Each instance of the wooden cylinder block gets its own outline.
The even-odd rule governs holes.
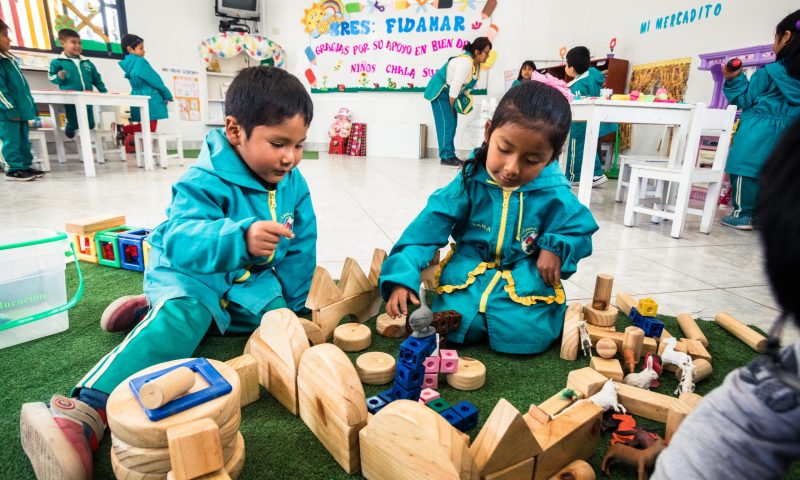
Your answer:
[[[368,352],[359,356],[356,360],[356,370],[362,383],[370,385],[383,385],[392,381],[395,375],[396,362],[393,356],[383,352]]]
[[[602,327],[610,327],[615,325],[619,310],[613,306],[609,306],[603,310],[596,309],[591,304],[584,307],[584,316],[586,321],[591,324]]]
[[[456,373],[447,374],[447,383],[452,387],[458,390],[467,391],[475,390],[480,388],[484,385],[486,377],[486,368],[483,363],[475,359],[468,357],[459,357],[458,362],[458,369]]]
[[[727,313],[719,312],[715,317],[716,323],[735,336],[756,351],[760,353],[765,353],[767,340],[765,337],[742,323]]]
[[[558,472],[548,480],[595,480],[596,476],[594,471],[590,464],[583,460],[575,460]]]
[[[354,352],[366,349],[371,345],[371,330],[365,325],[358,323],[347,323],[339,326],[334,330],[334,343],[342,350],[346,352]]]
[[[640,327],[630,326],[625,328],[623,340],[623,351],[627,348],[633,349],[633,361],[638,364],[641,357],[643,344],[645,335],[643,330]]]
[[[603,358],[608,359],[613,358],[617,352],[617,348],[616,344],[611,338],[605,338],[601,339],[596,343],[595,348],[599,356]]]
[[[575,302],[568,306],[565,315],[562,336],[562,342],[560,352],[560,359],[567,360],[573,361],[577,359],[579,344],[579,323],[582,318],[583,306],[580,302]]]
[[[622,311],[627,317],[630,313],[631,308],[637,305],[636,300],[630,295],[623,293],[618,293],[616,296],[616,305],[620,311]]]
[[[712,364],[708,361],[702,358],[698,358],[693,360],[694,371],[693,380],[696,383],[705,379],[709,377],[713,373],[713,369]],[[680,381],[682,374],[682,370],[676,368],[675,375],[676,379]]]
[[[385,313],[377,317],[376,324],[376,330],[378,334],[385,337],[396,338],[403,337],[405,333],[406,316],[400,316],[394,319]]]
[[[142,386],[139,393],[140,401],[144,407],[151,409],[155,409],[160,407],[172,400],[188,392],[195,385],[195,373],[190,369],[186,367],[180,367],[169,372],[162,376],[147,383]]]
[[[599,274],[596,279],[596,283],[593,296],[592,307],[598,310],[606,310],[610,305],[611,293],[613,286],[613,276],[605,274]]]
[[[677,316],[677,320],[681,329],[683,332],[685,337],[691,339],[696,340],[703,344],[703,346],[707,348],[709,344],[707,339],[691,314],[685,313],[679,313]]]

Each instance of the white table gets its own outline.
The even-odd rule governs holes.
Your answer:
[[[604,100],[600,99],[585,99],[571,102],[572,121],[586,122],[587,124],[578,194],[579,201],[589,208],[590,202],[595,158],[598,140],[600,123],[620,123],[666,125],[673,125],[679,127],[678,136],[674,137],[675,145],[680,145],[686,138],[694,107],[692,104]],[[670,148],[669,165],[676,165],[679,148]]]
[[[154,164],[152,146],[152,139],[149,126],[150,122],[148,101],[150,96],[112,93],[107,93],[52,90],[32,90],[32,95],[36,103],[49,104],[54,123],[55,137],[59,158],[64,158],[63,146],[58,123],[52,105],[57,104],[71,104],[76,106],[78,125],[78,131],[81,141],[81,156],[83,160],[86,177],[96,177],[87,110],[86,107],[91,105],[102,106],[131,106],[140,108],[144,150],[144,162],[145,170],[154,170]]]

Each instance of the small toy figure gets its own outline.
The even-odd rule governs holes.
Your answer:
[[[690,363],[690,364],[681,369],[681,378],[678,386],[674,392],[675,395],[678,396],[682,393],[689,393],[694,392],[695,387],[694,380],[694,371],[695,369],[694,365]]]
[[[654,357],[648,355],[645,367],[641,372],[635,373],[630,373],[624,377],[623,382],[628,385],[648,390],[651,386],[653,382],[658,380],[658,373],[653,369],[654,361]]]
[[[419,293],[420,307],[409,315],[408,319],[409,325],[413,331],[412,330],[411,336],[417,338],[424,338],[436,334],[436,329],[431,325],[434,317],[432,310],[427,306],[425,296],[425,291],[423,286],[420,286]]]
[[[581,320],[578,325],[579,331],[579,335],[582,352],[586,356],[592,357],[592,350],[591,339],[586,326],[586,321]]]
[[[605,411],[612,409],[616,412],[626,413],[625,407],[619,403],[617,391],[618,387],[613,380],[609,379],[603,386],[599,392],[589,398],[590,401],[601,407]]]
[[[332,138],[336,137],[345,138],[349,137],[352,124],[351,121],[351,115],[348,108],[342,107],[336,116],[334,122],[329,130],[328,135]]]
[[[630,446],[619,444],[614,444],[609,447],[601,465],[601,470],[609,476],[610,472],[609,464],[614,461],[619,461],[625,464],[637,467],[638,477],[639,480],[646,480],[648,473],[654,468],[655,462],[658,456],[666,447],[664,440],[660,437],[656,436],[652,445],[643,449],[638,449]]]

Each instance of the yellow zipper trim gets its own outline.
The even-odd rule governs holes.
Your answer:
[[[276,206],[277,206],[276,201],[276,190],[269,190],[268,193],[269,197],[268,204],[272,221],[275,222],[277,221]],[[272,261],[274,255],[274,251],[273,254],[268,258],[268,262]]]
[[[501,218],[497,242],[495,263],[500,266],[502,255],[502,249],[505,232],[509,202],[512,191],[503,191],[503,200]]]
[[[492,290],[501,278],[502,272],[498,270],[483,293],[480,300],[479,313],[486,313],[486,308],[488,298]]]
[[[234,283],[242,283],[248,279],[250,277],[251,273],[249,270],[246,270],[246,271],[243,275],[238,278],[234,280]]]
[[[483,274],[487,271],[495,268],[496,264],[492,262],[480,262],[473,270],[469,272],[467,280],[462,285],[442,285],[437,287],[437,293],[441,294],[446,293],[451,293],[455,291],[464,289],[476,281],[476,277],[477,277]]]

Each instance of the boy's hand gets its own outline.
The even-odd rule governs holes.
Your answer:
[[[727,65],[722,64],[722,72],[724,77],[726,81],[729,81],[737,77],[743,70],[743,68],[739,68],[738,70],[732,71],[728,70]]]
[[[268,257],[272,255],[277,247],[281,237],[294,238],[294,234],[291,230],[276,222],[268,221],[258,221],[251,224],[246,233],[246,240],[248,252],[253,256],[261,256]]]
[[[58,77],[62,80],[63,80],[66,78],[67,74],[68,73],[64,70],[60,70],[57,74]]]
[[[557,254],[544,249],[540,249],[539,257],[537,263],[538,270],[543,280],[547,286],[552,286],[560,284],[561,260]]]
[[[386,312],[392,319],[402,315],[407,315],[408,311],[407,304],[409,300],[415,305],[419,305],[420,303],[415,293],[405,287],[398,285],[396,285],[393,289],[391,294],[386,304]]]

